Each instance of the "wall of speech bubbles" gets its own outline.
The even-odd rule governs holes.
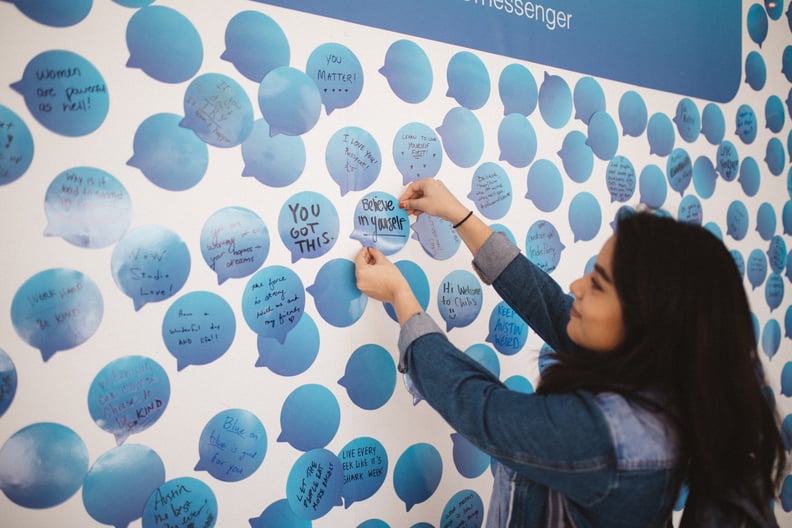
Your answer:
[[[412,398],[397,370],[397,325],[392,307],[371,301],[355,287],[353,258],[361,246],[378,248],[398,265],[424,308],[443,325],[456,345],[518,391],[532,393],[550,350],[471,270],[469,256],[449,222],[426,215],[410,218],[397,204],[404,186],[420,178],[440,178],[473,210],[564,286],[588,270],[618,218],[644,206],[708,228],[728,245],[750,296],[760,356],[788,450],[792,449],[792,156],[792,10],[786,1],[743,2],[738,10],[741,67],[732,98],[687,93],[671,81],[666,89],[560,67],[592,61],[573,35],[587,14],[582,6],[574,18],[519,21],[552,51],[536,53],[537,62],[458,44],[453,16],[500,3],[449,1],[426,4],[427,16],[452,36],[444,41],[259,1],[188,2],[183,0],[10,0],[0,3],[2,81],[0,85],[0,270],[0,507],[5,522],[21,526],[101,526],[159,528],[180,526],[481,528],[491,488],[490,458],[446,425],[422,400]],[[782,525],[792,522],[792,475],[788,476],[774,508]],[[635,46],[627,33],[603,30],[604,47]],[[676,75],[660,62],[644,65],[657,84]],[[719,42],[711,60],[734,59],[735,47]],[[497,40],[498,27],[482,23],[476,30]],[[710,11],[705,24],[718,27],[718,12]],[[666,52],[681,59],[687,50],[671,46]],[[650,28],[676,40],[675,29]],[[689,29],[692,18],[667,22]],[[602,56],[601,73],[614,62]]]

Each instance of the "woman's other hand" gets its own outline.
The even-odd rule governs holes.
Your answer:
[[[373,299],[392,304],[398,320],[402,326],[413,314],[423,311],[411,288],[399,269],[380,251],[375,248],[363,247],[354,259],[355,267],[356,283],[359,290]]]

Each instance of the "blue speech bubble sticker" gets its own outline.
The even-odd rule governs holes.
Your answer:
[[[13,361],[7,353],[2,349],[0,349],[0,418],[6,412],[11,405],[14,399],[16,393],[18,380],[16,369]]]
[[[427,125],[416,121],[405,125],[397,132],[394,138],[392,149],[393,158],[405,184],[425,178],[431,178],[437,175],[442,164],[443,154],[443,148],[439,136]]]
[[[463,477],[471,479],[479,477],[490,465],[492,461],[492,457],[475,446],[461,435],[457,433],[451,433],[451,439],[453,446],[452,453],[455,466],[458,471]]]
[[[745,261],[742,255],[739,251],[733,249],[729,251],[734,261],[741,279],[745,277],[746,267]],[[718,238],[722,241],[722,234]]]
[[[327,114],[329,115],[336,109],[349,107],[358,99],[363,89],[364,79],[362,68],[358,59],[352,50],[341,44],[335,43],[326,43],[319,46],[311,52],[306,65],[306,72],[314,81],[318,89]]]
[[[22,95],[29,110],[42,126],[53,132],[70,137],[83,136],[93,132],[100,127],[108,113],[109,103],[108,91],[102,76],[94,66],[83,57],[72,52],[60,50],[51,50],[39,54],[29,62],[24,71],[22,80],[11,84],[11,88]]]
[[[784,480],[779,494],[780,502],[782,507],[785,512],[792,512],[792,475],[788,475]],[[792,15],[790,15],[791,20],[792,19]],[[792,25],[792,22],[789,23]]]
[[[574,235],[574,241],[588,241],[593,239],[598,234],[602,224],[602,213],[600,204],[593,194],[583,191],[574,196],[570,203],[568,217],[570,227]]]
[[[785,76],[788,81],[792,83],[792,45],[787,45],[784,49],[781,60],[782,64],[782,72]],[[789,19],[792,20],[792,14]]]
[[[269,124],[263,119],[259,119],[254,122],[252,133],[241,143],[242,156],[245,163],[242,175],[253,177],[263,184],[272,187],[285,187],[295,182],[303,173],[306,163],[306,149],[302,136],[272,135]]]
[[[481,284],[474,274],[465,270],[456,270],[446,275],[438,289],[437,298],[437,305],[440,313],[447,325],[447,332],[456,327],[465,327],[472,323],[480,313],[482,306],[483,296]]]
[[[787,254],[787,246],[784,237],[780,235],[776,235],[771,238],[768,250],[767,252],[769,264],[771,269],[774,273],[783,273],[786,264]]]
[[[286,493],[288,504],[296,516],[305,520],[315,520],[324,516],[334,507],[343,505],[342,498],[344,479],[344,473],[341,462],[336,455],[326,449],[317,448],[308,451],[300,456],[291,468],[286,484]]]
[[[752,41],[758,45],[761,49],[762,44],[767,37],[768,29],[768,18],[764,7],[758,3],[754,3],[748,10],[746,23],[749,35]]]
[[[440,482],[443,471],[442,460],[440,454],[434,446],[426,443],[419,443],[412,445],[405,450],[395,464],[393,477],[395,490],[400,499],[405,503],[408,512],[416,505],[429,499],[435,492]]]
[[[714,103],[708,103],[704,108],[702,112],[702,132],[710,144],[715,145],[719,145],[723,140],[725,133],[725,119],[720,106]]]
[[[348,509],[354,502],[359,502],[370,498],[380,489],[386,478],[388,471],[388,457],[385,448],[378,440],[368,437],[358,437],[346,444],[339,453],[339,459],[342,465],[344,479],[343,490],[344,508]]]
[[[732,181],[738,176],[740,163],[738,151],[730,141],[723,141],[718,147],[716,155],[717,162],[716,167],[718,172],[725,181]]]
[[[93,0],[53,0],[39,1],[17,0],[6,0],[13,4],[26,16],[34,21],[47,26],[56,27],[65,27],[72,26],[77,24],[87,17],[92,7]]]
[[[747,156],[740,164],[738,181],[746,196],[751,197],[755,196],[759,189],[761,181],[761,175],[759,166],[756,160],[751,156]]]
[[[329,261],[322,265],[316,276],[314,284],[305,289],[313,296],[315,305],[322,318],[331,325],[342,328],[350,326],[358,321],[365,311],[368,298],[356,286],[354,263],[350,259],[338,258]]]
[[[745,67],[746,82],[753,90],[758,91],[764,87],[767,79],[767,72],[765,62],[761,55],[755,51],[750,51],[746,57],[744,69]]]
[[[727,234],[737,241],[742,240],[748,232],[748,221],[749,221],[747,208],[743,202],[736,199],[735,201],[731,202],[727,210],[727,216],[726,220],[727,224]]]
[[[654,164],[649,164],[643,168],[639,177],[639,187],[640,203],[644,204],[653,209],[659,209],[664,204],[667,197],[667,183],[665,175],[660,167]]]
[[[792,339],[792,304],[787,309],[785,315],[785,326],[784,337]]]
[[[382,159],[380,149],[376,140],[369,132],[358,127],[350,126],[339,130],[329,139],[325,153],[326,166],[332,178],[340,187],[341,196],[345,195],[350,191],[359,191],[367,188],[376,180],[380,173],[382,165]]]
[[[737,109],[735,117],[736,128],[736,132],[735,132],[744,144],[751,144],[756,138],[758,131],[758,122],[755,114],[751,106],[744,104]]]
[[[154,225],[145,225],[128,232],[117,244],[112,254],[111,263],[112,272],[115,282],[123,292],[133,300],[136,312],[148,303],[161,301],[170,298],[180,290],[189,276],[191,260],[188,248],[182,239],[170,229]]]
[[[505,67],[502,71],[500,75],[498,87],[500,97],[504,107],[504,116],[514,113],[526,116],[531,115],[537,106],[538,98],[538,88],[534,76],[524,65],[513,63]]]
[[[636,92],[631,90],[624,93],[621,98],[619,104],[618,113],[624,136],[638,137],[643,134],[647,126],[648,114],[647,108],[644,99]]]
[[[668,156],[673,149],[675,141],[675,134],[673,125],[671,119],[666,115],[662,113],[655,113],[650,118],[647,127],[647,137],[650,147],[650,153],[662,157]]]
[[[213,292],[195,291],[186,294],[175,301],[168,309],[163,319],[162,328],[162,336],[167,349],[177,360],[177,369],[180,371],[189,365],[204,365],[212,362],[219,358],[230,348],[236,334],[236,322],[233,310],[223,298]]]
[[[772,175],[777,176],[781,175],[786,164],[784,148],[782,142],[777,137],[773,137],[768,140],[765,156],[765,161],[769,171]]]
[[[165,467],[159,455],[148,447],[140,445],[124,445],[113,448],[101,455],[93,464],[85,477],[82,490],[82,497],[85,508],[92,518],[103,524],[118,527],[125,527],[140,518],[148,498],[160,486],[165,482]]]
[[[297,274],[287,266],[273,265],[264,268],[255,273],[249,280],[243,293],[242,300],[243,315],[248,326],[259,336],[272,337],[276,338],[280,343],[284,343],[286,335],[295,327],[304,313],[305,299],[305,290],[302,282]]]
[[[126,40],[130,55],[126,65],[131,68],[139,68],[149,76],[158,81],[177,84],[188,80],[198,72],[203,61],[203,47],[200,35],[190,20],[178,11],[165,6],[146,6],[136,11],[129,20],[126,31]]]
[[[214,73],[205,73],[193,79],[187,88],[183,103],[185,116],[181,123],[183,127],[193,130],[197,136],[207,144],[221,148],[228,148],[240,145],[250,134],[253,128],[253,107],[245,90],[234,80],[226,75]]]
[[[544,78],[539,91],[538,98],[538,104],[541,116],[547,125],[555,129],[559,129],[565,126],[571,117],[573,108],[573,102],[572,93],[567,83],[562,77],[545,72]]]
[[[676,125],[679,136],[686,142],[691,143],[697,139],[700,133],[701,127],[701,118],[696,104],[690,98],[684,98],[678,103],[673,121]]]
[[[606,109],[606,101],[604,93],[601,86],[598,81],[591,77],[582,77],[576,84],[573,93],[573,99],[575,110],[575,118],[588,125],[592,116],[598,112],[604,112]]]
[[[398,98],[407,103],[414,104],[424,101],[430,93],[433,85],[433,74],[430,60],[422,48],[413,41],[402,39],[391,44],[386,52],[383,66],[379,69],[379,73],[385,76],[390,88]]]
[[[247,10],[240,12],[233,16],[226,27],[225,34],[225,49],[220,58],[232,63],[239,72],[249,80],[259,83],[272,70],[278,67],[287,66],[290,60],[290,49],[287,37],[281,27],[272,18],[260,12]]]
[[[283,342],[279,342],[278,339],[259,335],[257,339],[258,358],[255,364],[256,367],[267,367],[275,373],[282,376],[294,376],[305,372],[314,362],[319,352],[320,338],[318,329],[313,319],[309,314],[305,313],[292,331],[287,334]]]
[[[101,293],[94,281],[80,271],[64,268],[54,268],[37,273],[25,281],[16,292],[11,305],[11,319],[17,333],[27,343],[40,350],[43,360],[48,361],[56,352],[73,348],[85,342],[95,333],[102,319],[104,307]]]
[[[21,429],[8,438],[0,450],[0,488],[9,500],[22,507],[40,509],[56,506],[66,501],[76,493],[82,485],[88,470],[89,461],[87,448],[81,437],[71,429],[58,423],[41,422],[32,424]]]
[[[781,373],[781,394],[788,397],[792,395],[792,362],[787,361],[784,366]],[[785,425],[784,429],[788,430],[790,425],[792,425],[792,415],[789,415],[785,421]],[[785,444],[789,443],[785,437]]]
[[[240,207],[226,207],[215,212],[205,222],[201,232],[201,251],[205,262],[217,275],[219,285],[229,278],[239,278],[249,276],[261,267],[269,253],[270,242],[268,229],[262,219],[251,210]]]
[[[490,96],[491,83],[488,71],[483,61],[476,55],[468,51],[461,51],[454,54],[449,61],[447,72],[448,91],[445,96],[453,98],[460,106],[473,110],[481,109]]]
[[[532,262],[545,272],[550,273],[556,268],[560,260],[562,252],[565,248],[560,239],[558,232],[551,222],[540,220],[531,225],[526,235],[526,257]]]
[[[49,223],[44,232],[44,236],[59,236],[75,246],[89,248],[100,248],[108,246],[118,241],[130,226],[132,214],[130,197],[124,186],[113,176],[103,170],[91,167],[75,167],[59,174],[48,187],[45,197],[45,212]]]
[[[294,195],[284,202],[278,218],[278,228],[281,239],[291,254],[292,264],[301,258],[317,258],[322,256],[332,248],[338,238],[339,228],[339,218],[335,206],[324,195],[310,191],[303,191]]]
[[[563,166],[569,178],[576,183],[582,183],[588,180],[593,172],[594,162],[594,154],[591,148],[588,144],[588,139],[584,133],[574,130],[568,133],[565,137],[561,149],[558,153],[562,161]]]
[[[443,122],[436,130],[442,139],[444,149],[450,160],[461,168],[470,168],[479,161],[483,153],[484,145],[484,137],[481,123],[472,111],[463,107],[454,107],[448,111],[444,117]]]
[[[192,477],[180,477],[167,481],[156,489],[148,499],[143,509],[142,522],[142,528],[192,528],[198,526],[205,528],[214,528],[218,513],[218,506],[215,494],[208,485],[202,481]]]
[[[170,398],[170,381],[164,369],[153,359],[143,356],[126,356],[112,361],[100,370],[94,378],[89,389],[87,398],[89,411],[92,418],[101,429],[114,435],[118,445],[123,444],[130,435],[143,431],[153,425],[162,415],[166,409]]]
[[[305,73],[289,66],[282,66],[272,70],[264,77],[259,85],[258,94],[258,104],[264,118],[270,125],[272,135],[283,134],[293,136],[299,136],[311,130],[317,123],[321,113],[322,99],[319,89],[314,81]]]
[[[476,169],[472,177],[471,190],[467,197],[476,204],[479,212],[486,218],[495,220],[504,217],[508,212],[512,204],[513,194],[510,179],[503,167],[493,162],[485,162]]]
[[[507,161],[512,166],[520,168],[528,166],[534,159],[537,151],[537,139],[535,130],[528,119],[519,113],[505,115],[500,124],[498,130],[498,142],[500,150],[499,160]]]
[[[681,194],[679,196],[683,196],[691,181],[693,176],[693,164],[689,154],[684,149],[678,148],[673,150],[667,158],[666,171],[670,187]]]
[[[771,273],[767,278],[765,285],[765,300],[771,312],[780,306],[784,296],[784,286],[783,277],[777,273]]]
[[[413,261],[406,260],[402,260],[394,263],[405,278],[419,303],[424,311],[428,307],[430,295],[430,285],[424,270]],[[384,302],[383,307],[388,315],[395,322],[399,322],[393,307],[390,303]]]
[[[592,152],[601,160],[611,160],[616,154],[619,144],[618,130],[615,123],[610,115],[606,112],[597,112],[591,118],[588,124],[588,137],[587,144],[592,148]]]
[[[319,448],[325,447],[337,433],[340,423],[340,407],[337,400],[331,391],[323,385],[315,384],[307,384],[299,387],[290,393],[284,402],[280,415],[281,433],[278,438],[277,442],[287,442],[295,449],[306,452]]]
[[[511,390],[522,393],[526,394],[530,394],[534,393],[534,388],[532,383],[525,377],[521,375],[514,375],[504,380],[504,384]]]
[[[747,276],[751,284],[753,289],[755,289],[764,282],[767,275],[768,265],[765,253],[758,249],[754,249],[749,255],[747,262]]]
[[[0,186],[8,184],[20,178],[27,170],[31,164],[34,152],[34,142],[29,129],[24,121],[15,113],[7,107],[0,105]]]
[[[264,426],[256,415],[246,409],[227,409],[213,416],[203,428],[199,441],[199,461],[195,467],[195,471],[206,471],[218,480],[226,482],[235,482],[248,478],[259,468],[265,457],[267,449],[267,436]]]
[[[464,489],[454,494],[445,506],[441,517],[440,526],[453,526],[456,528],[481,528],[484,520],[485,512],[483,501],[476,491],[468,489]]]
[[[356,349],[352,354],[347,362],[344,375],[337,383],[345,388],[350,400],[363,410],[374,410],[383,406],[391,397],[394,391],[396,382],[396,369],[394,361],[389,352],[384,348],[375,344],[366,344]]]
[[[413,237],[418,240],[426,253],[433,258],[437,260],[445,260],[454,256],[458,250],[461,244],[461,240],[451,223],[439,217],[432,216],[424,213],[419,216],[413,224],[412,228],[414,232]]]
[[[769,319],[762,330],[761,342],[763,351],[768,359],[772,360],[778,351],[781,340],[781,330],[780,325],[776,319]]]
[[[486,342],[491,343],[499,353],[508,356],[518,353],[524,346],[527,341],[529,330],[527,323],[519,317],[509,305],[504,301],[500,301],[492,311],[489,319],[488,334],[486,338]]]
[[[500,377],[500,363],[497,355],[494,349],[488,345],[483,343],[475,343],[464,350],[464,354],[473,359],[491,373],[497,378]]]
[[[184,191],[197,185],[204,178],[208,165],[208,146],[193,131],[181,126],[182,117],[175,114],[159,113],[146,118],[136,130],[133,142],[133,156],[127,161],[128,165],[139,169],[149,181],[161,188],[171,191]]]
[[[630,160],[623,156],[616,156],[610,161],[606,170],[606,184],[611,198],[611,202],[626,202],[630,200],[635,192],[636,184],[636,177],[634,168]]]
[[[771,203],[765,202],[759,206],[757,213],[757,225],[756,229],[760,236],[763,240],[770,241],[774,234],[777,226],[775,211]]]
[[[410,222],[407,212],[399,207],[398,198],[387,193],[377,192],[371,192],[359,200],[354,212],[354,230],[351,234],[351,238],[358,241],[365,247],[374,247],[386,255],[391,255],[402,249],[408,241],[410,233]]]
[[[701,226],[703,223],[703,210],[701,202],[697,196],[693,195],[688,195],[682,199],[678,207],[677,218],[680,222]]]
[[[765,112],[766,128],[775,133],[779,133],[783,129],[785,120],[785,115],[783,103],[778,95],[772,95],[768,97],[765,106]]]
[[[249,522],[252,528],[270,528],[276,526],[280,528],[311,528],[312,524],[310,520],[302,519],[296,515],[289,504],[288,500],[284,498],[276,501],[271,504],[263,511],[259,517],[250,519]]]
[[[546,159],[539,159],[533,163],[528,172],[527,177],[527,190],[525,198],[531,200],[536,207],[541,211],[546,212],[551,212],[558,208],[563,197],[564,186],[562,177],[558,168],[554,163]]]

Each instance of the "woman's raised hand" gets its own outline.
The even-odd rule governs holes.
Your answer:
[[[406,210],[408,214],[418,215],[424,212],[434,216],[442,218],[454,224],[464,218],[469,211],[446,187],[442,182],[433,178],[429,178],[416,181],[409,184],[399,199],[400,207]]]

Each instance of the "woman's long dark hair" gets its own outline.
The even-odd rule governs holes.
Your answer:
[[[613,276],[624,314],[625,338],[619,349],[607,354],[557,354],[558,361],[545,370],[537,391],[547,393],[584,389],[595,391],[617,391],[628,395],[651,389],[666,395],[678,418],[684,450],[689,461],[687,483],[701,497],[716,499],[726,490],[743,490],[747,482],[760,482],[749,492],[757,505],[769,503],[782,479],[786,456],[774,406],[766,399],[751,312],[742,281],[732,256],[720,240],[702,227],[683,223],[649,212],[640,212],[621,219],[617,226],[612,266]]]

